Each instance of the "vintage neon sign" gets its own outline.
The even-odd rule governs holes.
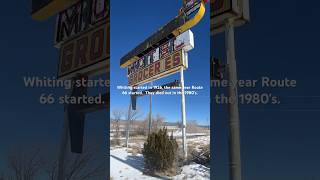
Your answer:
[[[169,55],[164,58],[154,62],[147,66],[143,68],[138,69],[137,71],[128,75],[129,85],[132,86],[140,85],[154,80],[163,77],[170,75],[179,71],[181,67],[187,68],[187,60],[185,52],[181,50],[173,53],[174,54]]]
[[[137,61],[128,66],[128,73],[129,85],[135,85],[148,82],[155,79],[160,78],[169,74],[164,72],[170,69],[164,68],[160,73],[159,65],[164,62],[159,63],[158,61],[162,61],[168,57],[171,57],[176,52],[183,50],[184,54],[194,48],[194,40],[193,33],[189,30],[175,38],[169,40],[158,47],[152,50],[144,56]],[[187,62],[183,64],[186,69],[187,67]],[[158,77],[154,78],[153,77],[155,73]],[[167,62],[170,63],[170,62],[167,58]],[[164,67],[170,67],[168,65]],[[141,72],[142,68],[144,72]],[[177,63],[172,63],[175,65]]]
[[[62,79],[73,77],[77,74],[84,74],[89,75],[94,74],[98,71],[106,71],[107,64],[107,60],[110,56],[109,49],[110,45],[108,40],[109,38],[109,29],[108,24],[103,24],[98,27],[90,30],[83,34],[65,43],[61,46],[59,66],[58,74],[58,78]]]
[[[54,43],[55,47],[60,48],[61,44],[62,43],[67,40],[92,27],[101,22],[105,22],[109,14],[109,8],[107,0],[81,0],[75,4],[67,9],[61,12],[57,15],[56,22],[55,36]]]

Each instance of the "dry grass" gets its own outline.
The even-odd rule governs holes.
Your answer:
[[[130,149],[127,150],[127,152],[133,154],[131,155],[135,156],[139,154],[142,154],[142,149],[140,147],[136,146],[131,146]]]

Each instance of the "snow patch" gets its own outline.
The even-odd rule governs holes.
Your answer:
[[[163,178],[154,177],[143,174],[144,168],[144,157],[140,154],[134,156],[130,153],[127,152],[127,148],[119,148],[115,149],[110,149],[110,167],[111,165],[110,173],[112,180],[120,180],[124,179],[129,180],[158,180]],[[199,180],[210,180],[210,169],[202,165],[196,163],[188,165],[182,167],[182,172],[178,175],[171,178],[174,180],[188,179]]]

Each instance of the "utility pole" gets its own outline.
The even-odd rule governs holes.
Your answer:
[[[185,99],[184,82],[184,69],[185,68],[181,67],[180,71],[180,75],[181,91],[181,104],[182,120],[182,138],[184,158],[185,160],[187,157],[187,150],[186,127],[186,116]]]
[[[229,128],[228,132],[229,150],[229,175],[230,180],[241,180],[241,164],[240,141],[240,122],[239,118],[238,99],[237,85],[228,85],[228,95],[233,101],[228,104],[229,114],[229,122],[228,120]],[[228,76],[229,84],[236,84],[237,80],[237,71],[235,54],[234,31],[234,20],[231,18],[226,21],[225,42],[226,49],[227,65],[227,72]]]

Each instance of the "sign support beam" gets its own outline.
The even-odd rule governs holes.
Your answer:
[[[58,180],[64,180],[65,174],[64,169],[65,171],[65,162],[67,151],[67,149],[69,141],[69,127],[68,112],[66,108],[65,107],[64,118],[64,122],[62,136],[61,140],[59,156],[58,163]]]
[[[148,126],[149,124],[148,131],[148,135],[152,134],[151,133],[152,123],[152,96],[150,93],[150,100],[149,104],[150,102],[149,109],[149,123]],[[150,83],[151,89],[153,85],[153,82]]]
[[[106,102],[109,100],[110,94],[109,92],[106,93],[101,95],[102,103],[100,104],[84,104],[80,107],[78,111],[86,114],[89,113],[94,112],[100,110],[109,109],[109,104]],[[95,99],[97,97],[96,95]]]
[[[131,114],[131,107],[132,109],[131,105],[132,107],[131,101],[130,99],[130,102],[128,110],[127,122],[126,133],[126,148],[128,148],[129,141],[130,129]]]
[[[59,155],[58,160],[58,175],[57,179],[60,180],[64,180],[65,174],[64,169],[65,171],[65,161],[67,153],[67,148],[70,140],[69,131],[69,116],[68,105],[65,105],[64,108],[64,120],[63,124],[62,135],[60,145]],[[73,90],[73,88],[71,89],[69,94],[71,94]]]
[[[182,137],[183,151],[184,159],[188,158],[187,157],[187,150],[186,127],[186,114],[185,101],[184,80],[184,69],[182,66],[180,70],[180,75],[181,91],[181,105],[182,121]]]
[[[240,122],[239,118],[238,97],[237,86],[228,86],[228,90],[229,98],[233,98],[233,102],[228,104],[229,112],[229,119],[228,124],[229,128],[228,132],[229,150],[229,175],[230,180],[241,180],[241,164],[240,141]],[[235,53],[234,30],[234,20],[231,18],[226,21],[225,30],[226,28],[225,35],[226,54],[227,60],[227,69],[229,84],[231,81],[231,84],[237,82],[237,71]]]
[[[101,110],[109,105],[102,103],[104,104],[78,104],[74,105],[70,104],[64,104],[64,119],[61,139],[59,152],[58,163],[58,169],[57,180],[65,180],[66,161],[68,153],[68,147],[71,147],[71,152],[82,153],[83,133],[83,125],[79,124],[81,120],[85,121],[84,114],[96,111]],[[76,97],[83,94],[87,94],[87,87],[81,87],[81,88],[73,86],[66,94]],[[109,92],[101,96],[102,100],[104,101],[109,97]],[[80,76],[80,75],[74,78],[76,79],[87,78],[86,76]]]

